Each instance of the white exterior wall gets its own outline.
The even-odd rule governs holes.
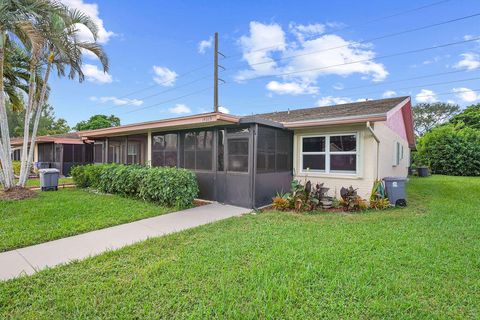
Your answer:
[[[407,177],[408,173],[408,169],[410,162],[410,148],[407,140],[400,136],[386,125],[386,122],[376,122],[374,125],[374,130],[380,140],[379,167],[379,174],[381,178],[389,176],[394,176]],[[404,154],[403,159],[400,159],[399,164],[395,166],[395,145],[397,141],[403,146]]]
[[[294,178],[302,182],[310,180],[313,184],[318,183],[324,183],[324,186],[330,188],[328,195],[340,198],[339,190],[343,187],[349,187],[350,185],[358,189],[358,194],[365,199],[369,198],[374,181],[376,177],[376,152],[377,144],[371,133],[367,129],[366,124],[360,124],[358,125],[348,125],[325,127],[321,127],[297,130],[294,131]],[[357,133],[358,137],[357,170],[357,174],[322,173],[316,172],[310,172],[306,173],[301,171],[301,136],[332,134],[344,134],[346,133]]]

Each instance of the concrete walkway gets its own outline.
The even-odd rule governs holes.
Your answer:
[[[0,280],[11,279],[21,275],[30,275],[42,269],[100,254],[106,251],[120,248],[152,237],[156,237],[206,224],[249,212],[249,209],[215,203],[159,216],[78,235],[6,252],[0,253]]]

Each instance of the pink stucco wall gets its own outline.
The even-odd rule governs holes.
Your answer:
[[[388,127],[395,132],[401,137],[408,141],[407,136],[405,124],[402,112],[402,109],[399,109],[388,117],[387,122],[387,127]]]

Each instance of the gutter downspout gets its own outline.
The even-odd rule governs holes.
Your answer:
[[[379,149],[380,141],[376,134],[371,126],[370,121],[367,121],[366,124],[367,129],[369,130],[375,140],[377,144],[376,153],[376,178],[378,181],[379,175]]]

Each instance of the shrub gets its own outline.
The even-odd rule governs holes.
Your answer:
[[[72,169],[72,176],[77,186],[82,188],[91,187],[106,193],[118,194],[124,196],[138,198],[157,203],[162,205],[182,208],[191,206],[195,197],[198,195],[198,186],[195,174],[189,170],[173,168],[161,167],[151,168],[142,166],[134,165],[103,164],[101,165],[91,165],[77,166]]]
[[[15,175],[20,175],[21,165],[21,161],[12,161],[13,170]]]
[[[348,188],[341,187],[340,194],[342,199],[341,203],[345,211],[361,211],[365,210],[369,207],[368,206],[365,200],[360,197],[357,193],[357,189],[355,189],[351,186]]]
[[[149,168],[147,174],[143,177],[141,186],[140,187],[140,198],[164,205],[170,206],[183,207],[191,206],[194,199],[198,194],[198,185],[195,174],[191,171],[183,169],[164,167],[157,167],[153,168]]]
[[[417,145],[417,153],[414,160],[418,163],[425,163],[429,165],[432,173],[463,176],[480,176],[480,131],[469,127],[461,127],[448,124],[433,129],[422,136]]]
[[[277,194],[277,196],[272,199],[272,205],[273,209],[281,211],[286,211],[290,209],[291,209],[291,203],[289,199],[290,195],[291,194],[285,194],[283,195]]]

